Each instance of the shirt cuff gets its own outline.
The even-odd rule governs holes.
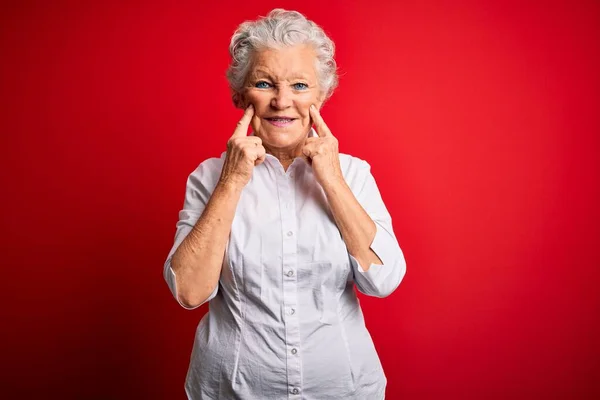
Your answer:
[[[367,271],[363,269],[357,259],[349,253],[350,262],[353,268],[355,281],[359,290],[364,294],[377,297],[385,297],[389,295],[398,287],[406,272],[406,262],[402,251],[393,233],[388,231],[381,225],[375,221],[377,229],[376,234],[370,247],[377,255],[384,265],[372,263]]]

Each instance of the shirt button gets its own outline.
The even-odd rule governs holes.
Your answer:
[[[297,355],[297,349],[293,348],[291,351],[291,353],[295,355],[296,353]]]
[[[297,388],[293,388],[292,390],[292,394],[297,394],[299,393],[299,389]]]
[[[288,238],[289,237],[293,235],[293,232],[292,231],[288,231],[287,234]]]
[[[288,278],[289,277],[292,277],[294,273],[293,270],[289,270],[287,273]]]

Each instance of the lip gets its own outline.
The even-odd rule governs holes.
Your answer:
[[[271,117],[263,118],[266,120],[271,124],[278,127],[283,127],[291,125],[296,119],[296,118],[289,117],[285,116],[273,116],[275,117]]]

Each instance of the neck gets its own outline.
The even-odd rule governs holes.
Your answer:
[[[267,154],[270,154],[276,157],[284,168],[284,171],[287,171],[288,167],[291,165],[295,158],[301,156],[304,143],[303,141],[298,144],[292,147],[283,149],[281,148],[274,148],[264,144],[263,145],[265,148]]]

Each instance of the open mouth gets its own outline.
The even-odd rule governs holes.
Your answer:
[[[284,127],[289,125],[293,123],[296,119],[297,118],[278,117],[276,118],[264,118],[270,123],[275,126],[280,127]]]

